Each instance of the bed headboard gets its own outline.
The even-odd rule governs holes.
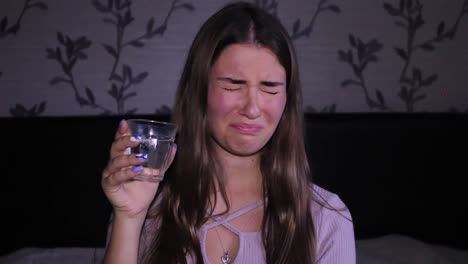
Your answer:
[[[427,242],[447,245],[460,248],[468,249],[468,227],[464,216],[468,208],[468,188],[462,183],[468,175],[468,115],[440,114],[342,114],[338,115],[307,115],[307,146],[316,182],[338,193],[351,210],[354,220],[355,230],[357,239],[370,238],[392,233],[408,235]]]

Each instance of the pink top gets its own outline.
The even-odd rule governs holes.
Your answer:
[[[311,212],[316,231],[317,247],[317,264],[355,264],[356,262],[354,233],[351,218],[351,214],[345,205],[337,195],[315,185],[313,186],[315,197],[328,207],[335,208],[336,210],[329,209],[314,202],[311,205]],[[266,263],[265,258],[265,251],[261,237],[261,232],[242,232],[229,223],[234,219],[262,205],[263,201],[259,201],[222,218],[218,217],[213,221],[202,226],[200,230],[200,239],[203,258],[205,264],[218,264],[216,263],[210,263],[206,253],[206,238],[208,230],[221,225],[235,234],[239,236],[239,250],[235,259],[231,264],[250,263]],[[156,221],[153,219],[147,219],[143,228],[140,245],[140,258],[149,244],[151,235],[155,231],[149,230],[148,226],[153,226],[152,224],[148,225],[148,221]],[[191,264],[196,262],[189,256],[187,256],[187,263]]]

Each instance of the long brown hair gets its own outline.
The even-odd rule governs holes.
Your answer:
[[[186,255],[191,254],[198,263],[203,263],[198,231],[207,219],[206,212],[214,207],[209,198],[216,191],[215,182],[217,163],[209,138],[206,116],[208,77],[212,66],[221,52],[229,45],[237,43],[253,42],[273,51],[286,72],[287,80],[287,100],[284,112],[277,128],[270,140],[261,152],[260,170],[262,174],[265,205],[262,231],[267,263],[315,263],[316,240],[310,209],[311,194],[308,181],[309,167],[304,146],[302,98],[296,57],[294,49],[287,32],[276,17],[249,3],[238,2],[226,6],[212,16],[202,25],[191,46],[178,88],[173,119],[179,129],[177,138],[178,150],[174,163],[168,171],[164,181],[160,186],[157,196],[160,201],[156,210],[156,215],[159,219],[156,233],[144,260],[149,263],[186,263]],[[221,182],[220,187],[226,201],[224,186]]]

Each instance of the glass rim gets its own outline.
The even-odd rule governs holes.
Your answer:
[[[173,126],[175,128],[178,126],[175,123],[160,121],[148,119],[138,118],[131,118],[126,120],[127,122],[129,121],[138,122],[154,124],[158,124],[162,125]]]

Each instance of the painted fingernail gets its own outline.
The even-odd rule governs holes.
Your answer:
[[[119,126],[122,126],[124,122],[124,120],[121,120],[119,124]]]
[[[146,153],[141,153],[136,155],[136,159],[142,160],[143,159],[147,160],[146,159],[148,158],[148,154]]]
[[[174,146],[177,151],[178,145],[174,143]]]
[[[137,137],[132,136],[130,139],[131,141],[136,142],[140,142],[139,139],[135,138]]]
[[[138,172],[142,170],[143,170],[143,166],[139,165],[141,166],[138,166],[133,168],[133,172]]]

